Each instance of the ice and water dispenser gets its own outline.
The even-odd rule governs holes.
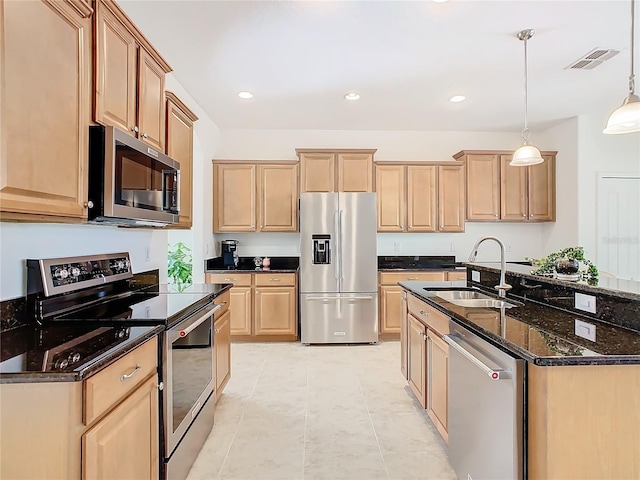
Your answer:
[[[331,250],[330,245],[331,239],[331,235],[327,234],[312,234],[313,250],[313,264],[331,264]]]

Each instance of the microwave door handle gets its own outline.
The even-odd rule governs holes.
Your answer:
[[[179,211],[179,197],[177,189],[172,189],[170,192],[167,187],[167,179],[169,175],[173,175],[174,179],[174,184],[178,187],[179,177],[179,170],[163,170],[162,173],[163,177],[162,186],[162,194],[163,204],[162,206],[163,210],[173,210],[173,207],[176,207],[176,210]],[[171,199],[173,195],[175,195],[175,199]]]
[[[176,208],[177,212],[180,212],[180,178],[181,174],[179,169],[176,172],[176,180],[175,178],[176,186]]]

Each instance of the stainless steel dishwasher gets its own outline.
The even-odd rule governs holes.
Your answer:
[[[444,340],[449,344],[449,390],[448,401],[449,415],[448,419],[449,453],[451,464],[460,480],[483,480],[522,479],[524,474],[523,446],[524,442],[523,422],[524,398],[524,360],[515,358],[492,345],[467,329],[452,321],[450,325],[450,334],[444,336]]]

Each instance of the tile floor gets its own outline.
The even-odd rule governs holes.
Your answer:
[[[382,342],[377,345],[358,345],[304,346],[299,343],[282,343],[262,344],[240,343],[232,344],[232,376],[216,408],[214,428],[192,468],[187,480],[229,479],[356,480],[383,479],[412,479],[455,480],[455,475],[446,457],[446,447],[424,411],[414,398],[399,370],[399,342]]]

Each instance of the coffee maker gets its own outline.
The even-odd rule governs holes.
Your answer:
[[[236,240],[221,240],[221,250],[223,261],[224,267],[231,268],[236,268],[238,265],[238,259],[237,246],[240,242]]]

